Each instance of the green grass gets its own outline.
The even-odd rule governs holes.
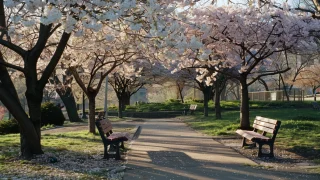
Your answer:
[[[195,111],[202,112],[203,110],[203,102],[198,100],[194,101],[190,100],[186,100],[185,103],[181,103],[180,101],[171,99],[163,103],[143,103],[135,105],[126,106],[126,107],[125,111],[136,112],[140,112],[163,111],[180,111],[185,108],[190,106],[190,104],[197,104],[197,110]],[[311,102],[312,101],[306,101],[302,102],[298,101],[282,102],[284,101],[250,101],[250,108],[253,109],[264,109],[287,108],[308,108],[312,107]],[[221,101],[221,105],[222,109],[229,110],[235,110],[239,109],[240,103],[239,101]],[[107,109],[110,111],[117,111],[117,107],[115,106],[111,106]],[[213,109],[214,107],[214,103],[213,101],[209,101],[208,106],[209,104],[209,109]]]
[[[35,162],[22,160],[17,158],[19,156],[20,148],[20,138],[19,134],[0,135],[0,180],[2,175],[6,175],[4,177],[14,178],[19,177],[27,177],[31,179],[38,179],[35,177],[48,177],[48,179],[59,179],[59,174],[63,173],[67,175],[67,179],[107,179],[108,174],[105,170],[114,166],[121,165],[122,161],[116,162],[119,164],[108,164],[107,161],[102,160],[103,150],[103,144],[99,134],[94,135],[86,131],[77,131],[64,133],[46,134],[42,135],[41,143],[43,151],[50,156],[57,157],[59,163],[52,164],[48,162]],[[117,128],[113,130],[116,132],[128,132],[133,133],[134,129],[133,127],[131,128]],[[86,167],[90,165],[90,168]],[[91,171],[92,169],[97,171]]]
[[[308,109],[304,109],[294,108],[286,109],[279,108],[281,109],[251,109],[250,114],[250,122],[252,125],[255,116],[262,116],[274,119],[281,120],[282,122],[276,141],[276,146],[298,154],[310,159],[315,159],[317,163],[320,158],[320,111],[315,111],[310,108]],[[235,131],[239,126],[240,119],[239,118],[239,111],[224,111],[222,114],[222,120],[216,120],[213,113],[209,114],[209,117],[203,117],[200,112],[194,116],[190,116],[184,121],[188,124],[193,128],[201,131],[205,133],[213,136],[226,135],[236,135]]]
[[[42,126],[41,129],[42,130],[50,129],[55,128],[55,125],[51,124],[47,124],[49,125]]]

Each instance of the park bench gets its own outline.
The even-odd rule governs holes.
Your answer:
[[[275,139],[281,124],[281,121],[276,120],[262,117],[257,115],[254,121],[253,126],[254,129],[252,131],[248,131],[239,129],[235,132],[238,134],[242,136],[243,137],[242,146],[242,147],[252,145],[255,147],[257,142],[259,144],[259,148],[258,157],[274,157],[273,148]],[[269,145],[270,149],[270,153],[268,154],[262,153],[262,146],[265,145]],[[247,144],[245,140],[249,140],[253,143],[251,144]],[[272,135],[270,135],[271,137],[266,136],[268,132]]]
[[[191,104],[189,110],[190,110],[190,114],[194,114],[193,113],[196,109],[197,108],[197,104]]]
[[[313,109],[316,110],[320,110],[320,105],[315,101],[313,102],[312,103]]]
[[[187,115],[187,112],[190,111],[190,114],[194,114],[193,113],[196,109],[197,105],[195,104],[191,104],[189,108],[190,109],[186,108],[184,109],[183,114],[183,115]]]
[[[115,155],[115,159],[118,160],[120,160],[120,146],[123,150],[124,148],[124,141],[127,141],[129,138],[129,133],[113,133],[112,129],[112,125],[111,122],[105,119],[97,119],[96,122],[96,126],[102,139],[104,146],[104,159],[109,159],[108,147],[109,145],[109,150],[112,149],[114,149],[116,153]]]

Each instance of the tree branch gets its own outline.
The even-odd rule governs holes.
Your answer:
[[[49,63],[46,67],[39,81],[39,83],[40,87],[44,88],[49,78],[56,67],[61,57],[69,39],[71,34],[66,33],[64,32],[56,49],[56,50]]]
[[[11,64],[3,61],[0,61],[0,65],[4,65],[3,66],[11,68],[19,71],[25,73],[24,69],[22,67]]]
[[[248,86],[252,84],[259,79],[264,76],[272,75],[279,74],[283,73],[291,69],[292,68],[287,67],[289,68],[285,68],[287,69],[272,72],[259,75],[253,79],[250,83],[247,84]]]
[[[22,48],[8,41],[1,39],[0,40],[0,44],[12,50],[18,54],[23,58],[24,58],[24,57],[27,52],[28,51],[26,51]]]

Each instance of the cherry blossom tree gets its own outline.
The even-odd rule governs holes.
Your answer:
[[[0,0],[0,19],[1,33],[0,44],[10,50],[19,61],[14,61],[12,57],[4,58],[2,51],[0,55],[0,99],[17,120],[21,129],[21,156],[25,158],[30,158],[35,154],[39,154],[43,153],[41,146],[41,134],[40,130],[41,112],[40,107],[42,100],[43,90],[66,48],[71,35],[81,36],[88,32],[90,33],[100,31],[104,25],[115,28],[123,24],[136,31],[149,31],[145,34],[151,37],[159,36],[164,37],[172,31],[163,29],[171,23],[170,16],[178,5],[176,2],[174,5],[167,5],[173,1],[164,1],[160,4],[153,0],[146,2],[147,1],[125,0],[120,2],[116,1],[67,1],[63,0],[59,1],[55,0],[46,1],[34,0],[30,1],[10,0]],[[11,77],[14,77],[9,73],[7,67],[20,72],[25,79],[27,89],[25,94],[29,108],[29,114],[26,113],[21,106],[14,86]],[[48,48],[52,48],[52,55],[42,53]],[[107,39],[112,38],[112,34],[104,34]],[[38,75],[38,69],[42,69],[42,73]]]
[[[184,66],[203,67],[215,67],[214,76],[216,72],[225,73],[220,69],[227,67],[234,67],[239,71],[235,74],[224,73],[240,80],[241,88],[240,126],[243,130],[250,128],[249,115],[249,107],[248,86],[262,77],[286,72],[290,69],[288,66],[280,70],[272,68],[271,64],[273,63],[274,56],[278,53],[286,51],[294,47],[298,49],[307,49],[311,51],[316,45],[313,38],[309,32],[314,31],[319,29],[319,22],[306,15],[301,16],[297,13],[268,6],[261,8],[253,6],[245,9],[240,6],[217,7],[212,7],[205,9],[196,9],[194,12],[194,23],[199,27],[200,31],[189,31],[195,35],[190,38],[194,48],[193,54],[187,51],[190,63],[185,62]],[[206,79],[208,85],[214,78],[209,70],[202,70],[201,76]],[[200,38],[203,43],[200,43]]]
[[[134,94],[140,89],[144,86],[148,84],[158,84],[166,79],[165,74],[169,74],[171,73],[160,64],[161,63],[156,62],[152,63],[148,60],[144,59],[137,59],[128,64],[124,64],[116,68],[111,74],[110,78],[108,79],[109,83],[112,87],[116,93],[119,102],[118,109],[118,114],[119,118],[123,118],[123,110],[125,110],[125,106],[130,104],[130,97]]]
[[[194,87],[191,85],[194,81],[194,76],[192,76],[191,70],[187,69],[184,69],[172,74],[170,73],[165,74],[168,76],[168,80],[174,81],[177,88],[177,98],[180,98],[182,103],[184,103],[184,95],[183,90],[187,87]]]
[[[73,39],[71,45],[73,49],[69,54],[66,53],[62,62],[63,66],[67,66],[74,78],[76,82],[86,95],[89,101],[89,132],[95,133],[95,105],[96,97],[106,77],[119,66],[125,63],[129,63],[138,56],[142,56],[139,48],[133,48],[138,40],[131,35],[127,35],[123,32],[116,36],[114,31],[114,36],[102,40],[99,38],[105,29],[102,30],[102,31],[94,35],[93,34],[84,39],[80,38]],[[134,73],[127,69],[123,69],[129,74]],[[110,28],[108,32],[112,31]]]

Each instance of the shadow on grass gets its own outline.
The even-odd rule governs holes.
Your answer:
[[[43,145],[44,154],[30,161],[21,160],[18,158],[20,149],[18,144],[9,142],[6,144],[7,148],[1,148],[1,152],[0,157],[5,156],[0,159],[0,164],[6,164],[2,168],[0,165],[0,178],[14,178],[41,179],[96,179],[109,179],[109,171],[114,167],[122,166],[123,161],[116,161],[112,158],[108,160],[103,159],[103,144],[99,136],[89,138],[74,135],[66,137],[67,136],[59,135],[47,135],[43,136],[50,139],[43,140],[48,142],[50,145]],[[50,162],[52,158],[58,161],[54,163]],[[14,173],[11,169],[15,169]],[[24,173],[29,172],[31,173]]]
[[[314,147],[300,146],[295,146],[292,148],[286,149],[290,152],[292,152],[305,158],[310,159],[320,159],[320,149],[315,149]]]

